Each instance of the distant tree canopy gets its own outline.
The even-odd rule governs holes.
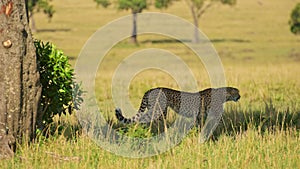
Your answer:
[[[168,8],[170,4],[171,5],[173,3],[171,2],[175,0],[156,0],[155,3],[155,7],[160,9],[164,8]]]
[[[290,21],[289,20],[290,28],[291,32],[298,35],[300,34],[300,3],[298,3],[292,11]]]
[[[147,4],[147,0],[118,0],[118,4],[119,4],[118,8],[124,10],[131,10],[132,13],[141,13],[143,9],[146,9],[148,5]]]
[[[96,5],[100,5],[106,8],[107,7],[112,4],[111,3],[109,0],[93,0],[98,4]]]
[[[42,12],[41,11],[45,14],[46,14],[49,19],[50,20],[55,12],[54,8],[53,7],[50,3],[51,0],[26,0],[27,4],[27,11],[30,19],[32,23],[31,22],[31,27],[34,32],[36,30],[34,19],[33,20],[34,13],[38,12]]]

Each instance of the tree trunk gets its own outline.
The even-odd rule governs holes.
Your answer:
[[[192,43],[199,43],[200,41],[199,37],[199,33],[198,28],[199,28],[198,19],[199,19],[195,10],[193,6],[189,7],[191,8],[192,16],[193,16],[194,28],[194,39],[192,39]]]
[[[132,12],[133,20],[133,27],[132,34],[131,38],[133,43],[137,44],[137,12]]]
[[[41,92],[41,88],[39,80],[39,76],[35,51],[33,40],[28,23],[28,18],[26,14],[25,0],[0,0],[0,71],[0,159],[12,156],[16,143],[26,142],[35,137],[36,118]]]

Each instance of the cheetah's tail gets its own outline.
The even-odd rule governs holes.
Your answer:
[[[115,111],[116,119],[117,117],[118,121],[124,124],[128,124],[133,122],[133,120],[128,118],[126,118],[124,117],[120,108],[116,108]]]

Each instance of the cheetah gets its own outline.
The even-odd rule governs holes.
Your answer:
[[[241,97],[237,88],[230,87],[212,88],[208,88],[204,90],[197,92],[193,93],[175,90],[168,88],[164,88],[160,87],[148,90],[144,95],[138,111],[136,115],[130,118],[124,117],[120,108],[116,108],[115,114],[119,122],[127,124],[134,123],[149,123],[155,121],[159,121],[163,119],[166,119],[168,106],[178,114],[182,116],[195,119],[194,120],[195,125],[198,125],[203,117],[207,117],[205,123],[201,132],[200,142],[205,142],[211,135],[217,126],[222,116],[223,110],[223,104],[228,101],[232,101],[237,102]],[[149,110],[145,113],[144,113],[146,109]]]

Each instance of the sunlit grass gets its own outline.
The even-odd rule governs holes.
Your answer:
[[[35,168],[114,168],[197,168],[249,168],[297,168],[299,165],[299,159],[300,147],[299,143],[300,139],[295,130],[290,130],[273,132],[266,132],[263,134],[258,130],[250,128],[247,132],[241,133],[233,137],[223,135],[215,142],[212,141],[202,145],[198,145],[198,133],[191,134],[176,147],[170,151],[160,155],[148,158],[140,159],[133,159],[120,157],[103,150],[87,137],[80,135],[76,141],[66,141],[63,137],[52,138],[29,146],[23,145],[19,147],[20,149],[13,160],[1,161],[1,166],[5,168],[26,168],[30,167]]]
[[[300,39],[289,32],[288,19],[291,10],[295,4],[294,0],[280,1],[282,0],[264,1],[238,0],[238,4],[232,8],[225,6],[215,6],[200,19],[200,28],[212,41],[219,54],[223,64],[227,85],[239,88],[241,96],[239,103],[226,103],[223,120],[214,135],[213,139],[204,144],[199,144],[199,130],[193,129],[190,133],[178,146],[167,152],[150,158],[135,159],[120,157],[103,149],[76,128],[77,120],[72,116],[65,116],[54,121],[61,121],[56,132],[47,138],[39,137],[31,144],[18,145],[18,151],[13,159],[0,161],[0,168],[164,168],[299,168],[300,164],[300,74],[300,47]],[[46,41],[51,41],[64,51],[71,59],[74,66],[78,54],[85,41],[100,27],[113,20],[131,12],[123,11],[118,11],[112,8],[107,9],[97,8],[93,1],[66,0],[62,1],[53,1],[56,12],[53,19],[50,23],[40,14],[36,14],[38,33],[34,36]],[[180,57],[189,67],[197,79],[198,91],[211,86],[209,77],[201,61],[191,50],[181,43],[162,36],[154,35],[139,36],[139,46],[134,45],[125,40],[114,47],[104,59],[97,72],[95,86],[96,97],[101,113],[105,114],[105,117],[115,123],[114,111],[115,107],[122,107],[122,105],[115,105],[112,99],[112,79],[115,70],[122,60],[131,54],[142,49],[153,48],[165,49]],[[151,88],[161,86],[179,89],[178,83],[168,74],[159,70],[147,70],[141,72],[134,77],[129,85],[128,94],[133,107],[137,110],[144,92]],[[184,18],[191,21],[191,16],[183,1],[177,1],[168,9],[158,12],[167,12]],[[129,116],[133,112],[123,112]],[[151,8],[147,11],[159,11]],[[62,135],[57,133],[62,131]]]

